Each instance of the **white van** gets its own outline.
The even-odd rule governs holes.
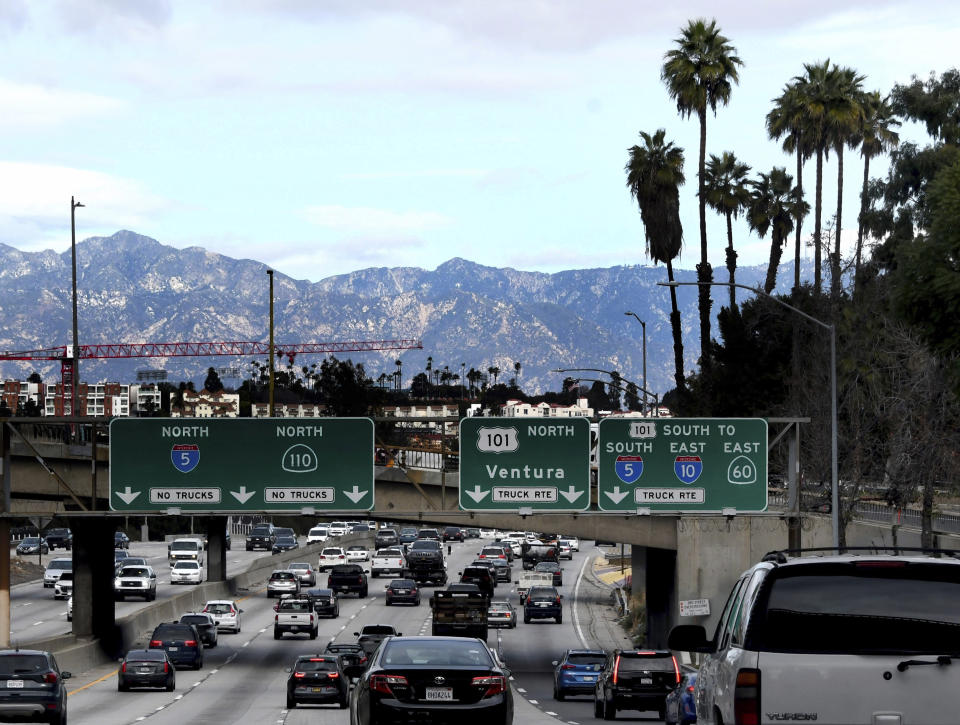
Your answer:
[[[712,639],[708,640],[702,625],[678,625],[670,632],[669,647],[673,650],[704,653],[695,689],[697,720],[703,725],[750,723],[816,722],[834,725],[945,725],[958,723],[956,692],[960,691],[960,559],[900,550],[903,554],[855,552],[772,552],[740,577],[729,596]]]
[[[326,541],[329,536],[329,531],[328,526],[323,525],[313,527],[309,531],[306,540],[306,544],[309,545],[315,543],[322,543]]]
[[[181,538],[173,540],[168,547],[168,560],[171,564],[180,560],[184,560],[195,561],[202,566],[204,563],[204,549],[202,539],[194,538]]]
[[[343,536],[348,532],[349,528],[347,523],[342,521],[335,521],[330,523],[328,530],[329,536]]]

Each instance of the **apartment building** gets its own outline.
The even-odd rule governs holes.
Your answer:
[[[211,418],[232,418],[239,417],[239,394],[222,391],[211,392],[204,389],[198,392],[184,389],[182,406],[171,404],[170,417]]]

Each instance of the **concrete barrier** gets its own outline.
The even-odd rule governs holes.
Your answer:
[[[91,668],[116,661],[117,656],[136,646],[146,646],[148,639],[158,624],[177,620],[183,613],[200,610],[210,599],[228,599],[247,594],[264,585],[273,571],[284,568],[291,562],[305,560],[316,566],[320,550],[328,546],[365,545],[372,550],[374,537],[370,534],[349,534],[342,537],[333,537],[322,544],[313,544],[276,555],[264,555],[253,560],[247,569],[220,582],[206,582],[199,585],[184,585],[185,591],[170,598],[152,603],[131,614],[117,620],[119,649],[113,651],[98,639],[77,637],[71,634],[30,642],[28,647],[53,652],[61,669],[78,673]]]

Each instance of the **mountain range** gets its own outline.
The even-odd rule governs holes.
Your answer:
[[[275,338],[278,343],[415,338],[423,342],[423,350],[344,353],[339,356],[363,364],[370,378],[397,370],[394,361],[401,359],[405,387],[432,356],[434,367],[459,374],[462,362],[483,372],[496,365],[501,383],[515,375],[515,362],[521,363],[518,385],[529,393],[559,390],[563,375],[550,371],[557,368],[593,368],[619,371],[625,379],[643,384],[642,326],[624,312],[633,310],[646,324],[648,389],[662,393],[673,387],[673,359],[668,290],[656,284],[666,280],[666,268],[636,265],[542,273],[484,266],[456,257],[431,271],[413,267],[369,268],[312,282],[274,273]],[[79,343],[266,341],[268,337],[269,282],[266,265],[256,261],[235,259],[195,247],[177,249],[127,230],[105,237],[93,237],[77,243]],[[0,243],[0,352],[47,348],[71,343],[71,252],[24,252]],[[170,381],[193,379],[199,387],[209,366],[235,368],[248,377],[252,359],[171,357],[166,359],[83,360],[80,380],[91,382],[107,380],[135,381],[137,369],[167,369]],[[700,349],[695,287],[679,288],[687,372],[694,370]],[[23,379],[36,369],[48,383],[59,379],[59,363],[0,361],[0,377]],[[738,267],[737,283],[762,287],[765,266]],[[778,292],[786,292],[792,278],[792,263],[780,267]],[[695,282],[693,270],[674,270],[677,281]],[[727,289],[714,289],[714,311],[727,299]],[[715,268],[715,280],[726,280],[726,268]],[[296,367],[320,360],[296,358]],[[606,377],[585,371],[584,378]],[[225,378],[227,386],[240,382]],[[741,299],[751,293],[738,290]]]

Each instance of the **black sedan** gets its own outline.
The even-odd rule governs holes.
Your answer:
[[[124,692],[128,691],[133,687],[142,687],[163,688],[167,691],[173,691],[175,687],[175,667],[163,649],[135,649],[129,651],[122,661],[118,674],[118,691]]]
[[[344,670],[349,678],[358,677],[364,670],[368,661],[367,656],[363,649],[359,644],[353,643],[343,643],[329,642],[325,649],[325,653],[335,655],[340,658]]]
[[[417,584],[413,579],[395,579],[390,582],[386,589],[385,603],[387,606],[398,603],[405,603],[417,606],[421,605],[421,594]]]
[[[299,548],[299,544],[296,538],[292,536],[278,536],[276,539],[272,547],[272,554],[278,554],[287,551]]]
[[[49,553],[49,548],[45,540],[38,537],[26,537],[16,546],[16,555],[27,555],[40,553],[45,554]]]
[[[309,598],[313,604],[315,613],[319,616],[328,616],[336,619],[339,615],[339,601],[336,593],[332,589],[324,588],[319,589],[310,589],[305,592],[305,596]]]
[[[508,678],[511,672],[496,663],[484,642],[479,639],[456,637],[391,637],[377,650],[354,690],[351,711],[351,725],[367,725],[387,723],[405,723],[415,719],[424,722],[482,723],[486,725],[510,725],[513,720],[513,698]]]
[[[339,657],[332,655],[321,655],[302,655],[298,657],[292,668],[288,668],[289,675],[287,683],[286,705],[287,709],[293,709],[299,704],[320,704],[333,703],[344,709],[348,706],[349,690],[349,679],[344,671]]]

